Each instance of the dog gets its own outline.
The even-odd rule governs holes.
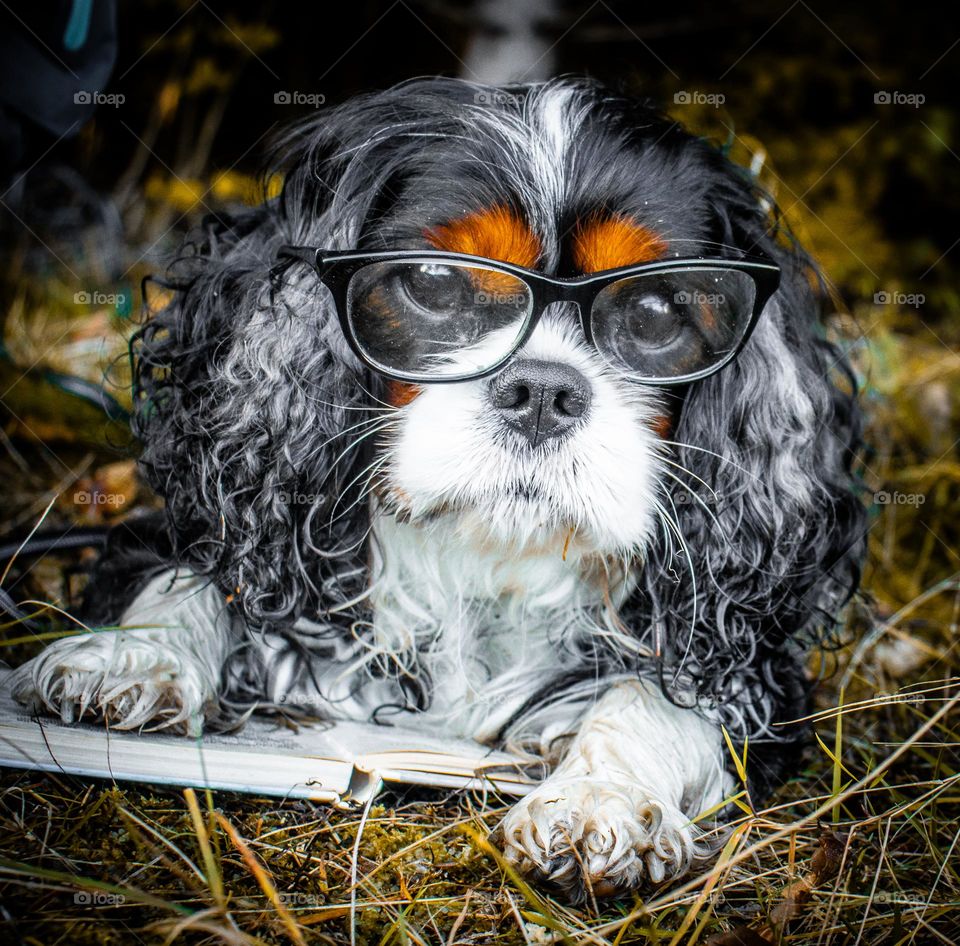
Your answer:
[[[113,533],[87,588],[90,620],[121,628],[59,640],[16,672],[17,699],[67,720],[95,714],[117,728],[189,731],[235,725],[252,707],[408,725],[540,753],[553,764],[548,777],[510,809],[495,833],[509,862],[575,901],[675,880],[716,853],[731,795],[747,787],[756,804],[795,764],[809,692],[805,655],[834,631],[859,581],[865,516],[852,466],[862,429],[851,368],[821,326],[827,292],[813,262],[780,222],[770,197],[719,149],[640,100],[585,79],[566,78],[495,89],[449,79],[417,79],[322,112],[282,136],[273,159],[283,192],[260,206],[205,221],[169,268],[167,300],[133,337],[135,421],[143,477],[166,502],[161,519],[131,519]],[[738,785],[727,742],[748,753],[749,785]]]

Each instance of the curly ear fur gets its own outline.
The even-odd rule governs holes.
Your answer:
[[[707,164],[713,164],[717,241],[749,251],[759,246],[782,267],[781,285],[744,350],[730,366],[689,390],[676,433],[676,459],[687,471],[682,503],[671,504],[687,548],[680,556],[666,540],[648,552],[643,591],[635,597],[629,621],[636,627],[652,626],[660,657],[658,671],[664,692],[678,701],[716,707],[734,740],[783,743],[798,739],[798,728],[778,725],[803,715],[810,688],[804,670],[806,650],[815,641],[826,642],[836,630],[839,612],[857,589],[864,550],[867,514],[851,464],[860,444],[861,424],[854,377],[840,349],[826,339],[823,329],[824,284],[811,259],[788,234],[769,226],[769,216],[760,207],[773,205],[732,163],[715,151]],[[775,776],[785,750],[781,745],[766,761],[751,753],[759,794]]]
[[[149,483],[166,499],[166,513],[176,561],[213,578],[253,626],[284,623],[337,600],[336,585],[361,562],[360,543],[366,527],[361,509],[345,514],[359,488],[357,455],[338,456],[344,447],[343,434],[367,402],[363,380],[353,365],[330,310],[316,288],[300,289],[305,273],[276,287],[271,276],[277,245],[294,239],[275,203],[223,224],[211,221],[172,268],[177,299],[147,322],[135,338],[136,392],[135,431],[145,445],[140,463]]]
[[[364,542],[370,522],[361,498],[367,459],[344,435],[371,405],[370,378],[348,350],[325,290],[301,264],[278,270],[274,254],[281,243],[377,248],[389,238],[374,225],[398,192],[417,180],[425,199],[450,202],[447,185],[431,190],[431,173],[442,182],[451,107],[476,91],[462,82],[421,80],[384,93],[362,97],[294,129],[280,146],[288,170],[281,198],[223,221],[209,221],[171,269],[177,297],[135,336],[136,432],[145,446],[141,463],[147,479],[164,498],[175,560],[214,580],[253,627],[280,626],[361,597],[367,582]],[[803,649],[830,628],[858,582],[866,515],[849,468],[861,434],[852,378],[839,351],[824,339],[820,325],[823,295],[813,264],[798,246],[771,231],[762,193],[721,153],[644,106],[580,82],[582,114],[597,108],[623,145],[650,156],[650,176],[667,204],[683,179],[689,186],[675,212],[717,245],[748,252],[759,245],[783,267],[782,285],[743,352],[728,368],[689,389],[677,429],[675,452],[688,485],[667,490],[686,548],[678,551],[667,534],[647,550],[639,588],[622,613],[625,623],[661,657],[652,668],[668,696],[716,708],[733,736],[782,742],[793,734],[775,725],[801,712],[804,698]],[[513,114],[501,119],[511,152],[502,173],[514,173],[524,158]],[[456,183],[466,193],[485,185],[466,177]],[[346,607],[328,622],[356,620]],[[537,194],[519,194],[534,212]],[[609,188],[628,188],[613,177]],[[674,502],[681,490],[691,501]]]

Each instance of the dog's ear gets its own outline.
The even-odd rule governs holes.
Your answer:
[[[369,102],[361,100],[315,120],[282,143],[285,183],[280,197],[243,213],[213,218],[188,239],[168,275],[171,297],[163,308],[151,314],[132,342],[136,398],[134,427],[143,445],[141,465],[147,480],[163,498],[176,562],[211,577],[251,624],[286,623],[304,614],[314,614],[355,595],[362,584],[368,513],[360,495],[369,484],[370,412],[378,407],[368,393],[371,380],[347,348],[329,294],[310,267],[300,263],[277,263],[277,249],[286,242],[337,248],[355,245],[382,191],[382,175],[403,165],[395,144],[376,130],[385,119]]]
[[[347,428],[365,418],[365,380],[346,352],[325,294],[304,267],[277,277],[274,255],[280,228],[273,207],[267,207],[231,220],[212,221],[200,236],[192,238],[171,270],[172,301],[148,320],[134,338],[135,430],[143,445],[141,467],[149,483],[163,496],[175,561],[213,579],[254,625],[286,620],[320,608],[320,592],[358,559],[365,526],[363,505],[353,501],[362,483],[363,450],[349,450]]]
[[[663,502],[677,521],[687,549],[676,553],[667,542],[651,553],[659,567],[645,566],[646,599],[661,642],[663,681],[667,690],[690,693],[721,709],[730,731],[779,739],[787,734],[771,724],[800,713],[804,690],[802,649],[818,635],[835,630],[838,613],[857,586],[865,542],[866,511],[851,466],[861,433],[854,379],[841,351],[827,340],[821,317],[824,307],[823,284],[810,259],[794,241],[772,229],[767,199],[727,159],[714,155],[706,172],[715,174],[715,241],[748,253],[762,250],[782,267],[781,287],[766,307],[749,342],[734,363],[689,390],[675,435],[684,503]]]

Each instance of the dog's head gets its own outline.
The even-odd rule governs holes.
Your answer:
[[[496,91],[450,80],[421,80],[349,102],[294,130],[284,142],[284,188],[278,200],[225,223],[212,222],[177,264],[178,300],[146,324],[138,339],[139,429],[146,473],[165,499],[180,559],[213,576],[252,623],[281,622],[346,601],[363,586],[371,492],[380,511],[426,525],[442,516],[478,545],[520,555],[532,550],[627,558],[643,564],[630,609],[635,630],[664,658],[679,653],[693,682],[715,679],[834,613],[856,582],[862,512],[847,471],[858,430],[852,396],[835,385],[844,364],[821,335],[818,282],[805,254],[771,227],[769,205],[750,178],[716,149],[650,108],[591,83],[566,80]],[[309,251],[284,252],[287,245],[320,248],[319,272]],[[714,262],[700,267],[652,265],[699,258]],[[779,269],[779,288],[773,295],[768,273]],[[767,259],[767,278],[748,263]]]

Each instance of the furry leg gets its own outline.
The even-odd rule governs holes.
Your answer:
[[[168,571],[151,580],[122,615],[119,630],[98,632],[62,639],[48,646],[42,653],[16,670],[12,683],[15,698],[33,710],[53,713],[68,723],[87,714],[100,717],[117,729],[162,728],[196,733],[216,710],[222,668],[228,652],[231,620],[220,593],[203,579],[190,575],[176,576]]]
[[[562,888],[574,901],[583,900],[590,890],[596,896],[606,896],[634,889],[645,881],[657,883],[678,878],[716,851],[717,844],[690,820],[723,800],[733,781],[724,769],[719,729],[690,710],[675,707],[651,684],[632,681],[616,685],[586,716],[565,757],[552,774],[509,812],[498,830],[506,858],[521,870]]]

